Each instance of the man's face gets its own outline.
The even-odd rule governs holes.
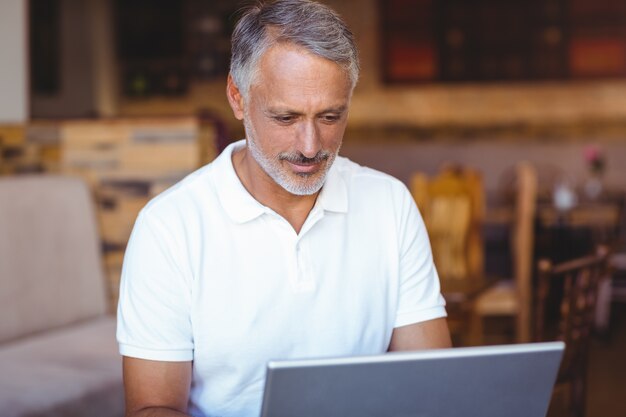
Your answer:
[[[301,195],[310,195],[319,191],[340,148],[347,121],[348,107],[351,94],[351,84],[346,72],[335,63],[313,55],[293,45],[279,44],[269,49],[260,60],[258,66],[258,75],[251,85],[247,102],[243,104],[242,116],[249,150],[259,168],[277,184],[292,194]]]

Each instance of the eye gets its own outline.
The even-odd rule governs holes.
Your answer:
[[[341,115],[337,114],[323,114],[321,118],[324,122],[329,123],[334,123],[340,120],[341,119]]]
[[[295,120],[295,116],[293,115],[277,115],[272,117],[277,122],[281,124],[289,124],[294,122]]]

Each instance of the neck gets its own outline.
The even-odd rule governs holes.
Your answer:
[[[320,191],[311,195],[296,195],[289,192],[279,185],[261,169],[245,147],[237,150],[233,153],[232,160],[235,171],[246,190],[260,203],[270,208],[288,221],[298,234],[302,227],[314,205]]]

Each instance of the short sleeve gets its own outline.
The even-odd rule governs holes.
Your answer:
[[[190,361],[193,357],[193,340],[190,315],[191,307],[191,277],[185,264],[180,240],[171,228],[167,228],[158,218],[152,217],[145,209],[140,214],[135,224],[125,255],[120,287],[120,294],[117,315],[118,319],[117,336],[120,353],[125,356],[151,360],[176,361]]]
[[[401,212],[399,225],[400,271],[399,299],[395,327],[403,326],[446,316],[445,301],[441,294],[439,278],[433,260],[430,244],[425,225],[414,201],[407,189],[403,186],[400,201]]]

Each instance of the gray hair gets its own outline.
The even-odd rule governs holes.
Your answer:
[[[326,5],[307,0],[278,0],[268,3],[260,2],[246,10],[234,29],[232,37],[232,51],[230,71],[235,83],[246,101],[248,92],[258,72],[258,62],[263,54],[272,46],[278,43],[290,43],[302,47],[316,55],[334,62],[344,69],[349,77],[353,89],[357,82],[359,75],[359,62],[358,53],[353,34],[338,14]]]

